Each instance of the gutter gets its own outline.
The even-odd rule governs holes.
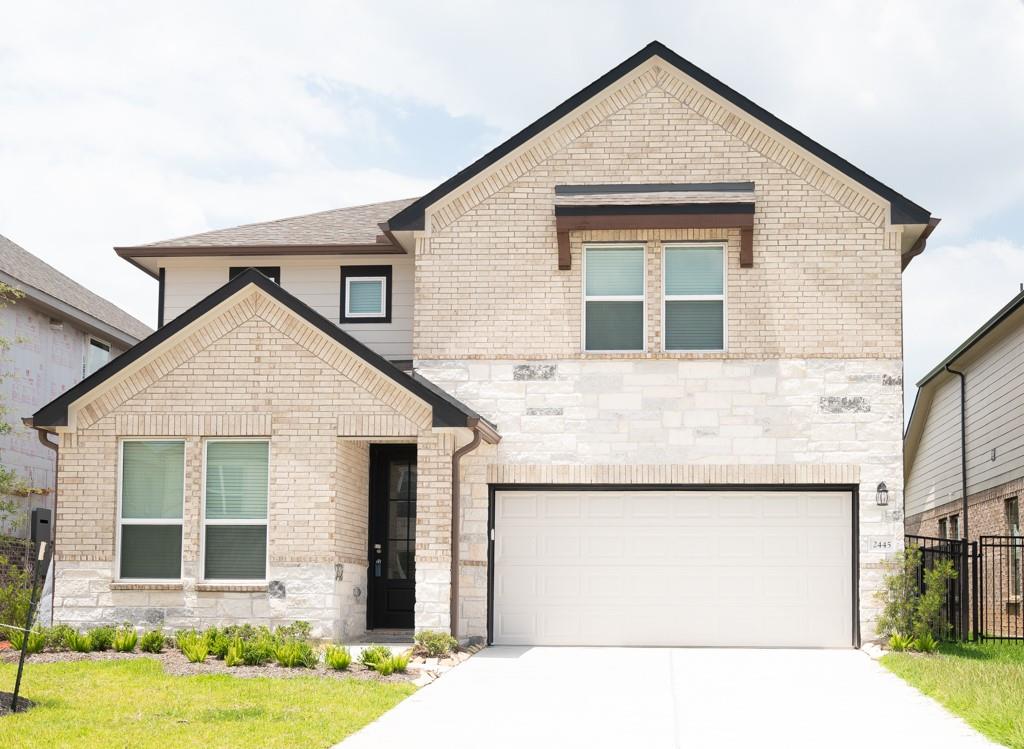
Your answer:
[[[461,504],[460,497],[460,464],[463,456],[475,450],[485,440],[490,444],[496,444],[501,438],[481,417],[473,417],[467,420],[467,426],[472,429],[473,436],[470,442],[454,451],[452,458],[451,532],[450,537],[451,558],[450,581],[450,630],[453,637],[458,638],[460,539]]]
[[[961,637],[965,642],[968,638],[969,620],[968,614],[969,586],[967,577],[967,550],[969,535],[969,511],[967,465],[966,448],[966,375],[961,371],[953,370],[948,362],[944,366],[946,372],[958,376],[960,380],[960,431],[961,453],[962,514],[961,531],[964,542],[960,579],[961,597]]]

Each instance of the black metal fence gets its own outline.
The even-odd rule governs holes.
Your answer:
[[[1020,536],[982,536],[979,541],[979,583],[977,587],[978,613],[976,630],[981,637],[993,639],[1024,639],[1024,617],[1022,613],[1022,563],[1024,559],[1024,539]]]
[[[917,572],[918,588],[923,591],[925,584],[924,573],[940,560],[949,560],[957,574],[957,579],[949,581],[944,592],[943,618],[947,622],[948,638],[957,640],[974,639],[1024,639],[1024,539],[1020,536],[981,536],[978,542],[911,535],[904,538],[907,546],[917,546],[921,551],[921,559]],[[968,584],[966,598],[963,593],[962,580],[966,577]]]

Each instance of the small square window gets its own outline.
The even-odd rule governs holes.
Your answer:
[[[391,266],[349,266],[341,268],[341,323],[391,323],[392,275]]]

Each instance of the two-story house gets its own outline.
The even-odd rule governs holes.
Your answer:
[[[881,560],[902,544],[902,421],[901,272],[937,222],[927,212],[658,43],[652,43],[425,196],[216,231],[117,251],[160,282],[161,327],[155,334],[34,415],[33,424],[60,439],[61,490],[55,618],[71,623],[132,620],[178,627],[220,622],[310,620],[318,633],[344,639],[382,628],[446,629],[498,643],[855,646],[871,632]]]

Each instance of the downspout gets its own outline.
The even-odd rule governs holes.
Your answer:
[[[464,446],[455,450],[452,456],[452,475],[451,524],[450,619],[450,629],[453,637],[458,638],[457,630],[458,618],[460,546],[460,463],[463,456],[473,451],[480,445],[482,438],[478,417],[467,421],[473,433],[471,441]]]
[[[54,506],[51,530],[52,535],[51,537],[54,544],[54,552],[56,551],[56,528],[58,493],[59,469],[59,448],[58,444],[51,442],[47,436],[48,432],[40,427],[32,427],[36,429],[39,442],[48,448],[54,451],[54,475],[53,492]],[[51,580],[51,617],[55,610],[54,606],[55,602],[55,580]],[[56,556],[55,552],[51,563],[54,570],[54,578],[55,576]],[[28,425],[31,426],[30,420],[25,419]]]
[[[960,430],[961,452],[962,518],[961,525],[962,537],[964,541],[960,578],[961,582],[961,638],[966,641],[968,637],[969,620],[968,616],[969,588],[967,569],[967,548],[969,541],[969,514],[966,439],[966,377],[962,371],[954,370],[946,363],[945,370],[950,373],[958,376],[960,380]]]

